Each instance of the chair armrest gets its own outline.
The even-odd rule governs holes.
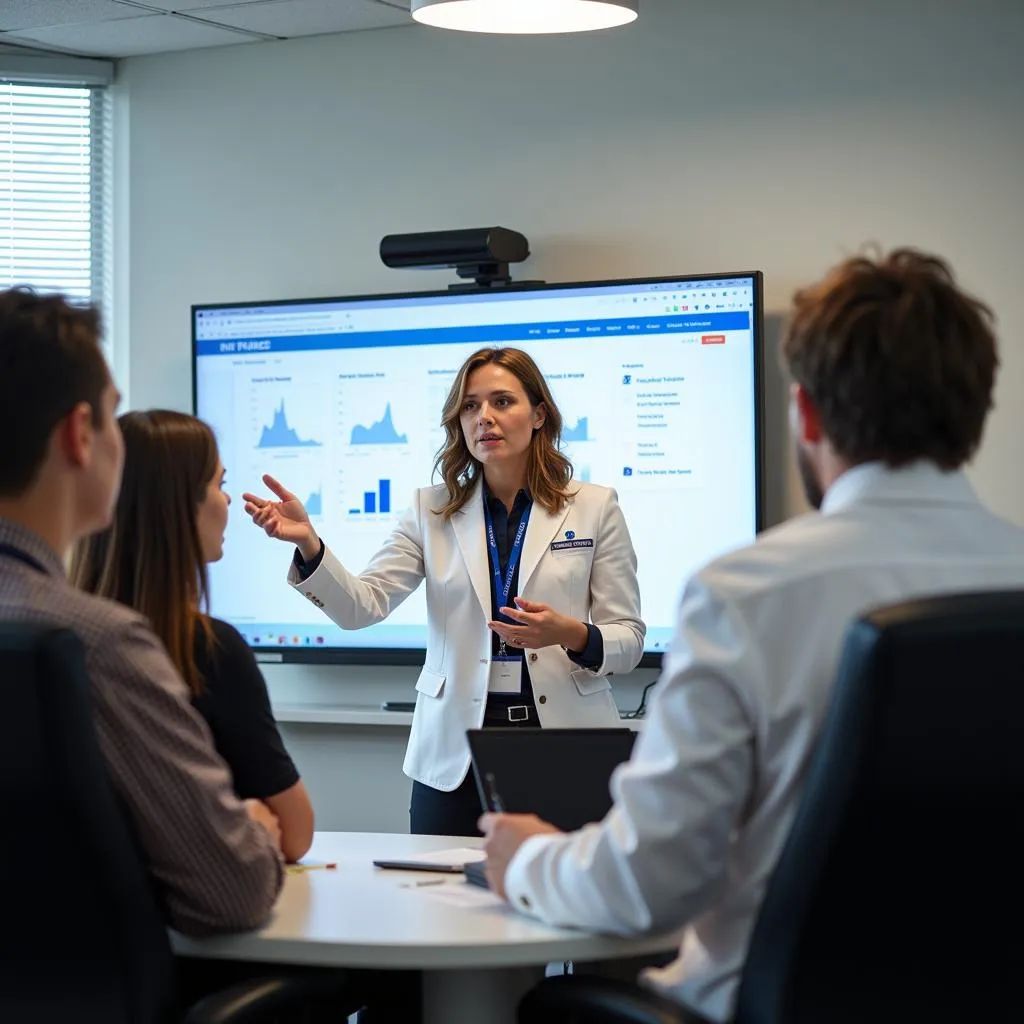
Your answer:
[[[233,985],[203,998],[189,1009],[181,1024],[267,1024],[282,1010],[315,1001],[338,1000],[338,1020],[360,1008],[363,1002],[356,996],[348,972],[325,969],[321,971],[257,978]]]
[[[527,993],[520,1002],[517,1012],[518,1024],[563,1024],[570,1019],[576,1024],[712,1024],[707,1019],[662,995],[633,983],[598,976],[567,975],[547,978]]]

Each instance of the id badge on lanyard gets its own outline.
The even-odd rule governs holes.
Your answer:
[[[490,669],[488,685],[488,692],[494,694],[516,695],[522,693],[522,657],[511,657],[499,655],[492,658]]]
[[[524,510],[509,557],[503,580],[500,568],[500,559],[490,510],[485,500],[484,507],[489,557],[493,574],[498,607],[507,607],[513,576],[521,554],[531,506]],[[510,655],[507,650],[505,641],[499,637],[498,653],[492,658],[489,675],[488,692],[496,694],[518,694],[522,692],[522,652]]]

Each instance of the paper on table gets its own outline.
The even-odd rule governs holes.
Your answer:
[[[467,909],[480,908],[502,908],[508,904],[490,891],[470,884],[462,880],[458,881],[453,880],[421,890],[423,894],[448,905]]]
[[[468,848],[455,848],[434,852],[402,857],[397,859],[410,863],[448,865],[462,865],[473,862],[485,860],[486,855],[482,849]]]

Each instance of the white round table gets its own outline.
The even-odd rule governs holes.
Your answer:
[[[178,955],[334,967],[423,970],[424,983],[424,1020],[430,1024],[497,1024],[514,1021],[517,1001],[542,975],[549,962],[602,960],[631,957],[677,947],[679,934],[627,939],[551,927],[523,916],[479,891],[479,901],[470,906],[450,906],[433,895],[434,886],[411,888],[410,883],[445,877],[441,875],[378,869],[371,864],[374,859],[400,859],[427,852],[481,845],[479,839],[368,833],[318,833],[305,864],[336,863],[336,870],[315,869],[288,875],[272,919],[262,930],[197,940],[173,934],[173,947]]]

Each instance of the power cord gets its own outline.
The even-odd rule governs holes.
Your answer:
[[[634,710],[623,713],[622,718],[629,720],[645,717],[647,697],[649,690],[657,683],[657,678],[644,687],[640,701],[638,705]]]

